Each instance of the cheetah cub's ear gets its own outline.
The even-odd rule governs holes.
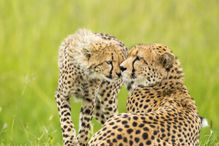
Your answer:
[[[174,60],[174,56],[171,54],[167,52],[166,52],[160,56],[160,62],[165,69],[168,70],[173,66]]]

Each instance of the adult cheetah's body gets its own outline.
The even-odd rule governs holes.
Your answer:
[[[121,64],[121,70],[123,70],[123,75],[126,79],[128,83],[129,95],[127,105],[127,113],[117,115],[111,118],[105,123],[103,128],[96,133],[92,138],[89,143],[90,146],[128,146],[126,145],[135,146],[153,145],[160,146],[164,146],[175,145],[180,146],[184,145],[189,146],[194,146],[199,145],[199,134],[201,126],[201,119],[198,114],[194,99],[189,95],[188,91],[183,82],[183,73],[177,58],[176,58],[166,46],[156,44],[154,45],[138,45],[131,49],[127,59]]]

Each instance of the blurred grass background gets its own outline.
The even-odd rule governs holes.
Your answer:
[[[88,28],[96,32],[101,32],[113,34],[125,43],[129,47],[137,43],[150,43],[157,42],[165,44],[172,48],[175,53],[180,59],[184,68],[186,84],[192,96],[195,98],[200,114],[210,120],[211,128],[204,128],[201,133],[201,145],[218,145],[219,123],[219,81],[219,37],[219,0],[213,0],[204,1],[196,0],[186,0],[182,1],[166,0],[157,0],[139,1],[125,0],[115,1],[93,0],[88,1],[84,0],[77,1],[75,0],[16,0],[0,0],[0,145],[11,145],[15,146],[20,145],[62,145],[62,140],[61,133],[56,105],[54,98],[58,75],[57,60],[57,54],[58,48],[62,40],[70,33],[74,33],[76,29],[83,27]],[[119,112],[125,112],[125,106],[127,93],[124,87],[119,94]],[[74,124],[78,127],[78,121],[80,105],[72,100],[72,110]],[[94,119],[94,132],[100,127]]]

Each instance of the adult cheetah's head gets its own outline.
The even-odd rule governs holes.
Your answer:
[[[136,85],[140,85],[149,86],[161,81],[163,79],[167,78],[169,74],[170,73],[168,73],[173,66],[176,61],[176,59],[168,47],[163,45],[158,44],[154,44],[152,45],[137,45],[131,48],[129,52],[128,57],[120,66],[120,67],[122,71],[122,75],[125,81],[129,84],[131,83]]]
[[[109,81],[116,78],[119,78],[121,75],[120,67],[119,67],[122,62],[124,61],[125,57],[124,53],[121,51],[125,49],[123,47],[118,44],[108,41],[101,41],[103,42],[98,42],[92,43],[88,49],[84,49],[84,55],[86,56],[87,60],[87,68],[91,77],[103,79],[105,79]]]

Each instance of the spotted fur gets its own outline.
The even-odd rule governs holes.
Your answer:
[[[117,101],[116,97],[120,87],[122,85],[122,81],[119,77],[121,76],[119,66],[126,56],[126,48],[123,43],[122,43],[112,36],[98,33],[94,33],[88,30],[82,29],[67,37],[61,45],[59,51],[58,65],[60,73],[56,95],[56,100],[60,117],[63,139],[65,145],[67,146],[86,145],[89,137],[89,131],[91,127],[91,120],[94,114],[98,120],[103,123],[117,111]],[[82,100],[80,115],[80,122],[78,136],[76,136],[76,131],[73,123],[72,122],[71,116],[70,97],[73,96]]]
[[[199,146],[199,136],[201,125],[201,120],[198,114],[195,102],[189,93],[183,81],[183,72],[179,62],[175,55],[170,50],[167,46],[156,44],[152,45],[137,45],[130,50],[128,57],[121,65],[122,75],[125,79],[129,90],[129,95],[127,103],[127,109],[128,113],[118,114],[109,119],[104,125],[91,139],[89,143],[90,146],[144,146],[148,145],[157,146],[168,146],[172,145],[177,146]]]

